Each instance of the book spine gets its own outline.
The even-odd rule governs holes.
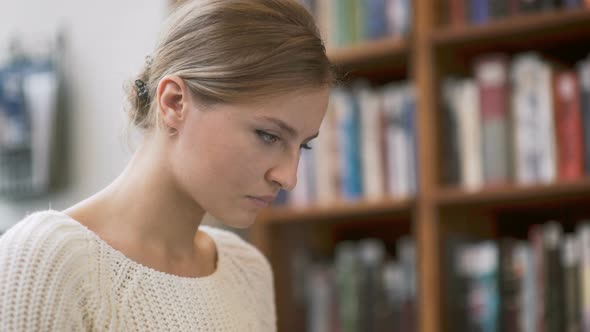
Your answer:
[[[384,173],[382,168],[381,151],[380,115],[381,111],[380,103],[377,94],[370,90],[369,87],[363,87],[358,90],[358,94],[361,105],[361,126],[362,148],[362,164],[364,192],[367,199],[374,200],[382,198],[384,193]]]
[[[443,84],[443,96],[444,100],[443,115],[443,129],[440,136],[440,140],[442,141],[444,153],[446,157],[446,162],[444,166],[444,183],[452,185],[460,185],[461,163],[460,147],[457,104],[454,98],[456,94],[455,91],[457,88],[457,83],[455,79],[447,78]]]
[[[564,319],[566,332],[581,332],[581,325],[580,292],[580,262],[578,240],[574,235],[567,235],[562,244],[562,265],[564,273],[564,297],[565,315]]]
[[[582,321],[582,331],[586,332],[590,332],[590,221],[586,220],[579,223],[576,231],[580,248],[581,257],[580,258],[580,270],[581,268],[580,277],[580,291],[581,297],[580,301]]]
[[[416,112],[416,99],[414,90],[412,84],[407,84],[404,88],[404,99],[402,115],[403,126],[406,138],[407,152],[405,159],[407,164],[405,177],[408,182],[408,195],[412,196],[417,193],[418,183],[418,176],[417,171],[419,168],[417,154],[418,137],[417,133]]]
[[[464,27],[466,24],[466,2],[471,0],[448,0],[449,14],[449,22],[452,27]]]
[[[472,80],[465,80],[460,86],[458,99],[459,103],[460,115],[459,119],[460,123],[460,132],[462,163],[461,167],[462,173],[462,183],[466,190],[476,190],[480,189],[483,183],[481,140],[480,108],[476,83]]]
[[[339,152],[336,142],[335,121],[337,103],[336,101],[337,97],[332,94],[330,98],[330,102],[320,129],[321,134],[314,145],[316,152],[316,164],[315,168],[317,184],[317,204],[329,204],[337,200],[338,196],[338,180],[339,172],[337,167],[340,159]]]
[[[532,246],[532,250],[534,258],[535,287],[536,299],[535,305],[536,309],[535,315],[536,319],[536,332],[541,332],[548,331],[545,326],[546,322],[545,315],[545,291],[546,279],[544,271],[545,271],[544,246],[544,239],[542,225],[532,225],[529,229],[529,240]]]
[[[471,2],[471,22],[478,25],[487,23],[490,19],[490,9],[488,0],[467,0]]]
[[[590,175],[590,58],[579,63],[578,68],[578,73],[580,81],[580,92],[583,134],[584,140],[583,144],[585,149],[584,152],[584,157],[585,173]]]
[[[580,104],[579,83],[575,72],[567,70],[556,73],[554,84],[556,131],[557,135],[559,177],[563,180],[575,180],[583,176],[584,163],[583,159],[584,157],[582,123]]]
[[[545,266],[544,273],[546,282],[545,297],[545,319],[547,332],[562,332],[565,324],[563,306],[563,271],[561,265],[561,261],[560,248],[563,234],[560,223],[552,221],[547,223],[543,226],[544,236],[544,246]]]
[[[487,185],[507,184],[511,178],[511,131],[509,107],[509,91],[507,67],[507,56],[497,54],[479,59],[475,68],[479,90],[480,105],[481,109],[483,167],[484,180]]]
[[[506,238],[501,240],[499,245],[500,253],[499,276],[501,307],[500,305],[501,331],[506,332],[518,332],[518,321],[520,314],[520,305],[519,300],[521,296],[521,277],[519,267],[515,256],[516,244],[515,240]]]
[[[550,183],[555,181],[557,177],[554,115],[552,90],[552,75],[550,66],[533,53],[526,53],[514,58],[512,73],[514,90],[513,103],[514,137],[514,152],[516,176],[517,182],[522,184],[541,183]]]

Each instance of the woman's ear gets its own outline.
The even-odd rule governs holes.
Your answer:
[[[190,93],[187,86],[181,78],[177,76],[171,75],[172,76],[167,76],[160,80],[157,90],[158,111],[163,122],[169,130],[176,132],[181,129],[182,125],[191,102]]]

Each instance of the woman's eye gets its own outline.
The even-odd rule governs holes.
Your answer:
[[[270,143],[268,144],[274,143],[279,140],[279,137],[277,136],[261,130],[258,130],[256,131],[259,136],[265,143]]]

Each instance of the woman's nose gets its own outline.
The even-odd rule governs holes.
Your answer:
[[[282,189],[289,191],[293,190],[295,188],[297,181],[297,172],[299,164],[299,153],[284,158],[278,163],[268,171],[267,176],[269,181],[275,182],[279,184]]]

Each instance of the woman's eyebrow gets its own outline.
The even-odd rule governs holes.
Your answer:
[[[262,116],[261,119],[268,121],[273,123],[279,127],[289,135],[293,137],[299,136],[297,130],[289,125],[285,122],[277,118],[275,118],[268,116]],[[306,139],[305,141],[309,141],[315,138],[319,135],[319,132],[315,134]]]

